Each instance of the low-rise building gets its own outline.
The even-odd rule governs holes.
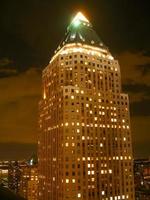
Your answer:
[[[21,172],[20,182],[19,193],[21,196],[28,200],[37,200],[38,188],[38,177],[37,164],[34,164],[33,160],[31,158],[31,161],[26,166],[22,167]]]
[[[135,186],[136,200],[149,200],[150,198],[150,159],[139,159],[134,161],[134,168]]]

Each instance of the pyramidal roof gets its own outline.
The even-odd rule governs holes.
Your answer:
[[[105,46],[100,38],[94,30],[91,23],[89,21],[80,11],[74,18],[69,26],[68,25],[67,31],[63,40],[60,44],[57,50],[58,50],[67,44],[74,43],[79,43],[89,45],[96,47],[98,47],[106,49],[108,48]]]

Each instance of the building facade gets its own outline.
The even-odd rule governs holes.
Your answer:
[[[129,101],[127,94],[122,93],[120,67],[118,61],[114,59],[108,49],[101,40],[94,30],[90,22],[79,12],[69,26],[64,39],[55,52],[48,65],[43,71],[42,79],[43,93],[43,97],[39,103],[39,134],[38,149],[39,171],[39,200],[66,200],[82,199],[89,200],[112,200],[125,199],[134,200],[134,186],[133,169],[132,144],[130,126]]]
[[[26,166],[22,167],[21,170],[20,182],[19,191],[20,196],[21,196],[28,200],[36,200],[38,199],[37,195],[38,197],[38,173],[37,164],[26,164]]]

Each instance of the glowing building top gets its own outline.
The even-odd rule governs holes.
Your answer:
[[[76,16],[74,17],[72,21],[68,27],[66,32],[65,37],[61,43],[60,44],[56,51],[56,52],[60,50],[61,48],[67,44],[77,43],[84,44],[92,46],[101,48],[107,50],[109,49],[104,45],[104,44],[100,38],[94,30],[91,23],[89,21],[81,12],[78,12]]]
[[[80,23],[80,22],[84,21],[83,22],[89,23],[89,20],[80,12],[78,12],[76,16],[74,18],[72,22],[73,22],[75,26],[79,25]]]

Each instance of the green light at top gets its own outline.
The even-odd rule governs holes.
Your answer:
[[[81,23],[79,19],[78,19],[74,21],[73,24],[75,27],[78,27]]]

